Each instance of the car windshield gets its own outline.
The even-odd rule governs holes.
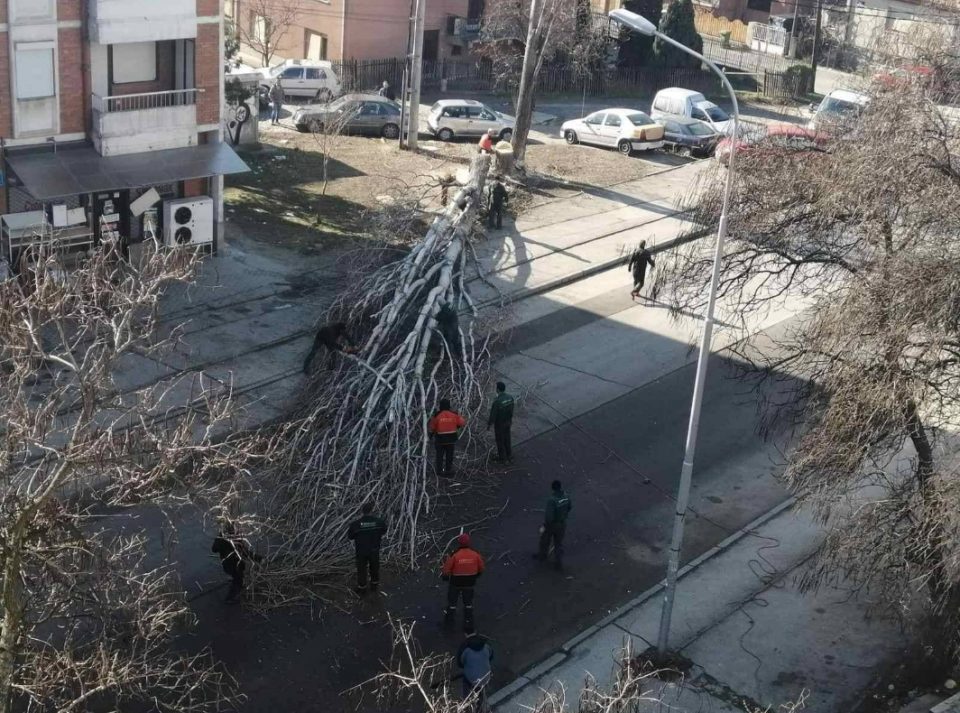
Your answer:
[[[342,109],[347,103],[347,98],[341,97],[328,104],[325,109],[332,111],[336,111]]]
[[[854,103],[845,101],[831,97],[826,97],[820,108],[821,112],[832,114],[839,116],[855,116],[861,111],[861,107]]]
[[[695,123],[687,124],[687,128],[691,134],[699,136],[711,136],[716,133],[712,128],[702,123]]]
[[[702,106],[701,108],[711,121],[716,122],[723,122],[729,120],[729,116],[722,108],[715,106]]]
[[[645,125],[654,123],[650,116],[642,112],[638,112],[629,114],[625,117],[634,125]]]

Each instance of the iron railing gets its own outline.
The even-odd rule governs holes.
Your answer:
[[[93,96],[93,106],[94,110],[104,114],[120,112],[150,110],[172,107],[196,105],[197,101],[197,95],[205,90],[196,88],[163,91],[101,97],[95,94]]]

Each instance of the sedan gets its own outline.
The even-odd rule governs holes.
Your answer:
[[[828,138],[825,134],[792,124],[771,124],[760,126],[752,130],[745,131],[736,141],[737,154],[760,155],[820,151],[824,150]],[[716,146],[714,158],[726,167],[729,162],[733,139],[725,137]]]
[[[303,106],[298,109],[293,116],[293,122],[298,130],[302,132],[310,131],[317,132],[326,131],[379,136],[390,139],[398,138],[400,134],[400,106],[394,101],[372,94],[348,94],[329,104]]]
[[[706,157],[711,156],[721,136],[713,128],[695,119],[677,119],[661,119],[660,123],[664,126],[664,143],[666,147],[683,156],[691,156]]]
[[[606,147],[617,148],[623,155],[629,155],[634,151],[643,151],[661,148],[664,144],[664,128],[643,112],[634,109],[614,108],[595,112],[582,119],[573,120],[562,123],[560,134],[568,144],[583,143]]]

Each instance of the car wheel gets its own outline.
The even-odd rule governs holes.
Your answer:
[[[309,131],[316,133],[323,132],[324,128],[323,124],[317,120],[311,120],[308,125]]]
[[[452,130],[448,128],[444,128],[438,131],[437,136],[440,140],[446,142],[450,141],[454,138],[454,134]]]
[[[296,128],[298,132],[304,133],[310,130],[308,126],[305,124],[300,123],[295,125]]]
[[[400,129],[398,125],[390,123],[383,125],[381,133],[384,138],[389,139],[395,139],[399,137],[400,133]]]
[[[567,130],[564,135],[565,140],[567,144],[573,145],[578,143],[578,138],[576,133],[572,130]]]
[[[630,141],[625,140],[621,140],[617,146],[619,152],[623,155],[629,156],[633,152],[632,146]]]
[[[683,146],[679,148],[677,152],[680,157],[687,158],[692,158],[692,151],[690,147]]]
[[[322,103],[326,103],[330,101],[333,97],[331,90],[327,88],[323,88],[318,90],[315,97],[318,101]]]
[[[500,132],[499,139],[502,141],[511,141],[513,133],[512,129],[506,128],[508,129],[504,129]]]

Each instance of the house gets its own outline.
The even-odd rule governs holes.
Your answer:
[[[0,142],[2,163],[0,197],[0,258],[16,263],[39,238],[54,237],[63,244],[83,249],[104,239],[119,239],[125,247],[152,236],[174,242],[218,246],[223,218],[223,175],[248,170],[222,138],[223,84],[223,21],[218,0],[0,0]],[[180,200],[187,211],[170,211]]]
[[[383,59],[404,57],[408,51],[408,38],[412,3],[408,0],[294,0],[297,10],[295,19],[284,28],[277,26],[277,17],[264,17],[261,13],[277,13],[276,6],[260,0],[225,0],[225,12],[239,28],[241,37],[259,37],[271,26],[276,38],[276,51],[270,63],[299,58],[336,60],[357,59]],[[484,10],[484,0],[427,0],[423,52],[424,61],[431,61],[464,56],[468,43],[479,33],[479,22]],[[247,63],[263,64],[254,47],[243,45],[240,54]]]

